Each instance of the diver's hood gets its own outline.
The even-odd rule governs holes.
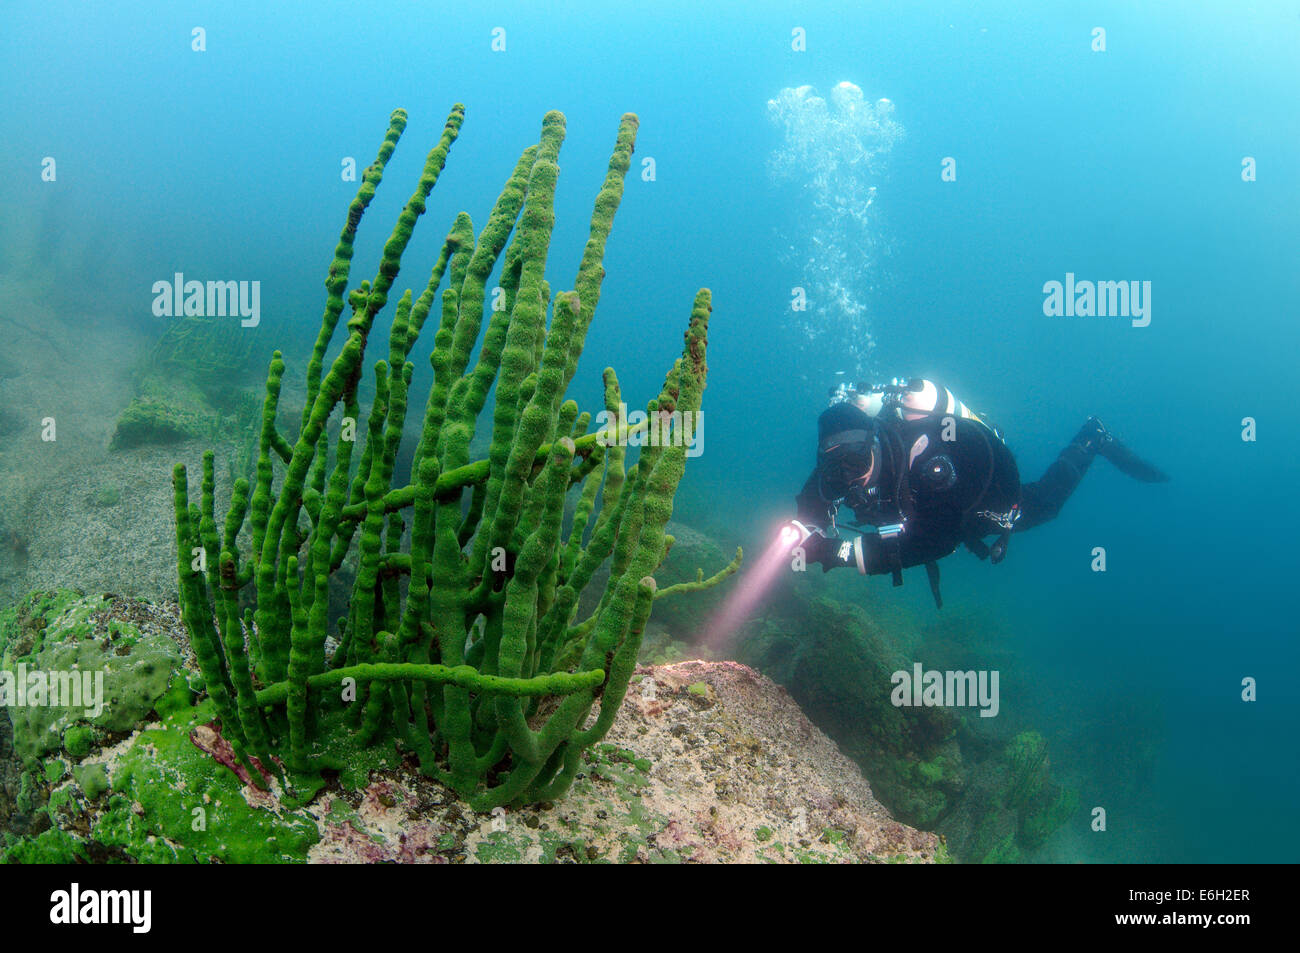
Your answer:
[[[848,402],[841,402],[830,407],[821,414],[818,421],[818,452],[826,452],[836,445],[857,440],[870,442],[876,435],[877,422],[859,408]]]
[[[878,480],[881,472],[882,455],[877,422],[858,408],[848,403],[839,403],[822,412],[818,422],[818,469],[822,483],[823,495],[829,494],[829,498],[843,498],[855,486],[864,487]]]

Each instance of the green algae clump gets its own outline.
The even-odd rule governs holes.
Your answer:
[[[83,725],[72,725],[65,730],[63,737],[63,747],[71,757],[78,760],[88,755],[94,746],[94,731],[87,726]]]
[[[0,614],[0,701],[11,724],[15,755],[27,764],[64,747],[73,758],[83,758],[91,751],[97,731],[105,733],[132,731],[153,709],[156,701],[167,693],[174,680],[182,681],[180,648],[168,637],[157,634],[145,635],[127,623],[101,624],[111,600],[66,590],[35,594]]]
[[[305,403],[287,431],[279,419],[285,360],[273,353],[261,413],[254,478],[234,480],[228,513],[217,519],[213,454],[205,454],[196,502],[184,466],[174,470],[178,574],[183,615],[208,694],[238,765],[263,784],[252,763],[283,767],[291,789],[336,764],[335,749],[392,744],[478,810],[555,799],[569,789],[587,748],[604,738],[624,697],[650,611],[657,598],[711,588],[728,573],[660,589],[654,576],[672,543],[665,531],[686,460],[684,429],[694,427],[705,383],[710,292],[695,294],[682,352],[639,422],[628,415],[613,369],[605,369],[601,427],[566,396],[600,297],[605,249],[631,160],[639,120],[623,115],[571,291],[554,292],[546,278],[565,116],[548,112],[537,143],[524,149],[480,231],[465,212],[455,217],[421,292],[395,293],[404,253],[465,119],[456,105],[385,245],[376,276],[348,291],[356,231],[408,121],[398,109],[351,205],[330,266],[321,330],[306,366]],[[421,403],[414,400],[412,350],[430,317],[435,328],[431,388]],[[366,379],[366,351],[391,294],[396,297],[386,351]],[[341,619],[330,608],[345,563],[351,592]],[[486,456],[473,460],[470,446],[480,428],[491,431]],[[609,574],[597,601],[579,599],[605,566]],[[635,466],[625,466],[628,443],[640,448]],[[413,441],[405,435],[408,415],[419,420]],[[659,439],[637,440],[653,424]]]

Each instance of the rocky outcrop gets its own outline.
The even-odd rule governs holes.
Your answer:
[[[739,663],[689,661],[638,670],[639,691],[631,691],[622,715],[607,740],[640,751],[652,763],[641,803],[668,823],[656,840],[662,848],[666,838],[687,849],[691,859],[710,861],[931,861],[943,857],[938,838],[898,823],[876,799],[860,770],[806,717],[787,692],[766,677]]]
[[[806,718],[784,689],[739,663],[695,661],[639,668],[614,726],[604,742],[593,747],[569,795],[559,802],[476,815],[446,789],[415,772],[413,761],[382,747],[339,752],[339,770],[287,792],[275,781],[268,792],[252,786],[239,774],[204,702],[195,705],[193,665],[174,608],[122,599],[79,599],[65,593],[40,596],[0,617],[0,649],[8,665],[58,646],[76,647],[78,665],[89,666],[99,655],[119,669],[139,668],[131,701],[148,711],[133,729],[45,714],[37,736],[31,719],[3,712],[7,816],[0,816],[0,853],[7,861],[455,862],[927,862],[946,858],[939,838],[895,822],[877,800],[856,766]],[[182,660],[169,683],[153,670],[160,632],[175,634],[174,657]]]
[[[506,862],[789,863],[927,862],[947,859],[938,837],[895,822],[875,798],[859,770],[805,717],[783,688],[737,662],[688,662],[639,668],[619,716],[606,740],[589,751],[587,764],[563,802],[474,816],[443,789],[408,772],[377,776],[365,790],[352,795],[330,793],[313,806],[323,837],[308,853],[315,862],[388,861],[494,863]]]

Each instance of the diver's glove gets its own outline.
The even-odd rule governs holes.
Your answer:
[[[798,521],[791,521],[788,528],[799,534],[795,545],[803,548],[806,561],[820,563],[823,567],[823,571],[827,572],[834,568],[855,566],[860,574],[866,574],[861,535],[854,536],[852,539],[826,536],[823,530],[814,526],[808,526]]]

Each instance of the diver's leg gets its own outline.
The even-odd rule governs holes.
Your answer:
[[[1061,451],[1057,458],[1038,481],[1023,485],[1020,507],[1021,515],[1015,526],[1017,533],[1049,521],[1057,516],[1065,502],[1077,487],[1097,453],[1097,429],[1093,422],[1096,418],[1090,418],[1071,443]]]
[[[1029,529],[1055,518],[1084,475],[1095,456],[1102,455],[1125,475],[1143,482],[1167,482],[1169,478],[1163,471],[1137,456],[1107,430],[1096,417],[1090,417],[1069,445],[1065,448],[1039,481],[1022,486],[1021,515],[1015,526],[1017,532]]]

